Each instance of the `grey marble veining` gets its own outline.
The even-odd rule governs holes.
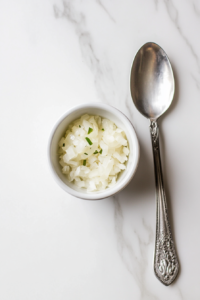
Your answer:
[[[1,182],[0,221],[1,247],[0,251],[1,263],[0,275],[1,281],[0,298],[6,300],[48,299],[91,300],[145,300],[154,299],[195,300],[200,299],[199,272],[198,258],[200,249],[199,226],[199,198],[200,140],[198,136],[200,124],[199,114],[200,108],[200,43],[199,39],[200,11],[199,1],[163,0],[130,0],[120,1],[90,0],[10,1],[2,0],[0,15],[2,29],[0,38],[1,60],[0,76],[1,80],[1,104],[0,119],[2,143],[0,161]],[[59,189],[53,181],[48,170],[46,159],[46,146],[50,131],[55,121],[68,109],[77,104],[100,101],[114,106],[126,114],[133,124],[139,139],[141,155],[137,172],[129,185],[118,194],[102,201],[89,202],[76,199]],[[181,269],[177,280],[168,287],[163,286],[156,278],[153,271],[153,259],[155,228],[155,189],[149,127],[149,122],[138,113],[132,102],[130,94],[130,70],[135,53],[145,43],[150,41],[158,43],[167,53],[174,69],[176,84],[176,92],[174,101],[170,109],[160,121],[161,133],[161,152],[164,176],[171,220]]]
[[[93,74],[94,78],[94,82],[99,96],[101,100],[113,105],[119,103],[116,94],[120,91],[120,87],[116,85],[115,79],[116,73],[116,69],[112,62],[106,59],[105,53],[106,51],[105,45],[101,48],[102,54],[97,47],[96,42],[98,38],[89,27],[87,20],[93,12],[90,10],[83,12],[76,2],[73,8],[72,2],[63,1],[63,12],[58,15],[64,17],[73,24],[80,44],[81,52],[85,62]],[[148,241],[143,242],[140,233],[136,227],[132,232],[132,237],[129,233],[128,237],[124,228],[128,226],[124,220],[123,212],[126,208],[119,196],[114,196],[114,218],[118,252],[124,265],[139,287],[141,299],[159,299],[159,297],[146,287],[145,274],[147,271],[148,256],[147,255],[148,244],[154,243],[154,231],[146,223],[144,217],[142,217],[142,225],[148,233],[149,237]],[[198,88],[199,84],[199,58],[193,43],[195,42],[185,32],[184,28],[180,22],[180,15],[179,6],[176,1],[155,1],[156,13],[160,14],[160,7],[164,5],[168,18],[168,22],[173,22],[172,23],[174,28],[184,43],[196,65],[197,70],[191,70],[191,75]],[[123,101],[125,105],[124,108],[127,114],[132,120],[134,124],[137,123],[134,117],[133,108],[132,109],[127,84],[127,90]],[[97,1],[97,3],[105,12],[110,20],[117,24],[120,24],[116,17],[112,17],[115,13],[114,6],[112,11],[109,11],[105,6],[103,2]],[[137,242],[140,255],[136,255],[131,239],[132,238],[136,244]],[[177,299],[182,299],[181,291],[177,285]],[[60,11],[57,7],[54,11]],[[105,32],[101,32],[102,36]],[[193,5],[196,11],[195,4]]]
[[[190,51],[196,62],[198,67],[198,70],[200,70],[199,60],[198,56],[195,51],[191,43],[182,30],[179,23],[179,13],[176,7],[174,6],[173,1],[169,0],[165,0],[164,2],[166,6],[167,11],[171,20],[174,24],[176,28],[185,42],[185,43],[190,50]]]
[[[102,8],[106,13],[110,19],[111,20],[115,23],[117,22],[115,20],[106,8],[101,0],[96,0],[97,2]],[[196,10],[196,7],[195,8]]]
[[[122,208],[120,203],[119,196],[113,196],[115,210],[114,211],[115,228],[117,240],[118,250],[121,258],[125,266],[139,286],[141,294],[140,295],[140,299],[159,299],[149,291],[145,285],[145,273],[148,262],[147,253],[147,246],[153,242],[153,238],[154,236],[152,230],[145,222],[145,220],[142,220],[142,225],[149,236],[147,241],[143,241],[137,229],[132,232],[132,236],[127,237],[124,231],[124,223],[125,223],[123,215]],[[133,240],[138,244],[140,254],[139,258],[135,251],[131,241],[129,241],[129,237]]]
[[[73,1],[63,1],[63,5],[61,9],[54,5],[54,11],[56,18],[60,17],[65,18],[74,25],[75,31],[78,37],[81,51],[83,57],[85,62],[90,69],[94,75],[94,82],[99,95],[101,100],[106,103],[109,103],[115,94],[114,85],[115,85],[112,74],[112,68],[109,64],[105,57],[99,59],[97,54],[95,50],[94,40],[86,25],[86,17],[83,13],[73,6]],[[115,21],[104,6],[101,1],[97,1],[99,7],[103,9],[112,21]]]

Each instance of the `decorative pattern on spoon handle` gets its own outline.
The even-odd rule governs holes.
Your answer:
[[[159,129],[156,121],[150,121],[150,130],[152,143],[154,162],[155,175],[156,189],[156,237],[154,259],[154,270],[155,274],[160,281],[165,285],[169,285],[173,282],[177,275],[179,270],[179,265],[171,232],[168,216],[167,204],[166,199],[163,182],[161,162],[160,158],[159,141]]]

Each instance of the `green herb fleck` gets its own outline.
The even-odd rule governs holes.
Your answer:
[[[88,153],[83,153],[86,155],[88,155]]]
[[[81,128],[81,125],[79,125],[79,128]]]
[[[89,127],[88,132],[89,135],[93,130],[93,129]]]
[[[92,145],[93,144],[89,138],[87,137],[85,138],[89,145]]]
[[[63,147],[65,147],[65,143],[63,143]]]
[[[96,149],[95,152],[92,154],[97,154],[98,152]]]
[[[86,166],[86,160],[83,160],[83,166]]]
[[[101,155],[103,150],[102,151],[102,148],[99,152]]]
[[[104,128],[102,128],[102,131],[104,131]]]

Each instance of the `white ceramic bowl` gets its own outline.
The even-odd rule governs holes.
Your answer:
[[[139,145],[137,137],[134,129],[131,123],[125,115],[121,112],[115,108],[105,104],[101,103],[97,103],[95,104],[86,104],[80,105],[70,109],[59,119],[53,128],[50,137],[48,147],[48,157],[50,165],[51,170],[55,180],[59,185],[63,189],[70,194],[76,197],[89,200],[96,200],[105,198],[114,195],[120,191],[129,183],[133,176],[137,168],[138,163],[139,159]],[[123,129],[126,134],[128,140],[130,152],[129,156],[126,167],[127,166],[126,170],[122,171],[118,177],[117,182],[113,187],[105,189],[104,191],[88,192],[83,188],[79,188],[74,185],[67,180],[66,175],[62,174],[61,167],[59,163],[58,150],[58,145],[59,141],[66,131],[69,124],[80,117],[82,115],[86,113],[92,115],[98,115],[109,119],[115,123],[119,128]]]

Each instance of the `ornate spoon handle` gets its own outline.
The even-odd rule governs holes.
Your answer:
[[[160,157],[159,142],[159,129],[156,121],[150,121],[150,130],[153,150],[154,164],[155,173],[156,193],[156,237],[154,259],[154,270],[155,274],[160,281],[165,285],[169,285],[173,282],[177,275],[179,270],[179,265],[172,236],[169,222],[168,217],[167,204],[166,199],[163,182],[161,163]]]

